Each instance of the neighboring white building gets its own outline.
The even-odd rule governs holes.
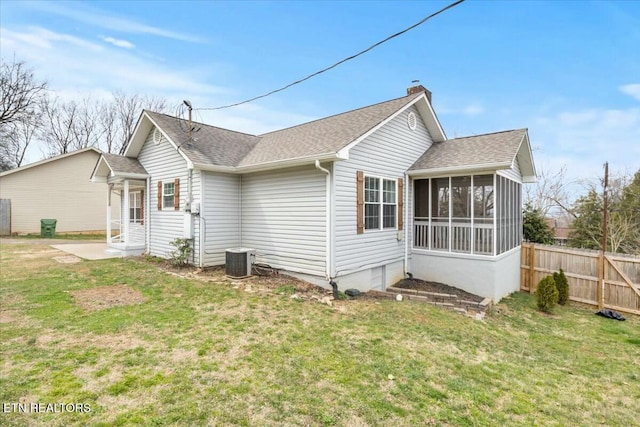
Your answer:
[[[190,139],[183,119],[144,110],[123,156],[103,155],[97,164],[91,180],[106,183],[122,197],[121,227],[109,245],[125,254],[144,252],[166,258],[174,248],[169,243],[185,236],[192,239],[193,263],[200,266],[224,265],[226,248],[245,247],[255,249],[255,262],[265,263],[325,286],[333,279],[341,288],[386,289],[410,272],[417,278],[442,282],[497,300],[519,288],[521,225],[521,183],[534,180],[536,176],[526,129],[448,140],[431,106],[431,94],[420,85],[407,90],[407,96],[263,135],[250,135],[197,123]]]
[[[101,154],[100,150],[93,148],[87,148],[54,157],[0,173],[0,198],[11,200],[11,234],[40,233],[40,219],[57,219],[56,232],[105,232],[104,214],[107,203],[104,186],[94,185],[90,180],[93,169]],[[119,206],[119,198],[115,203]]]

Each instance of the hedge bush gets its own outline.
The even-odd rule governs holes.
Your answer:
[[[550,275],[543,278],[539,283],[535,295],[536,293],[537,306],[540,311],[547,312],[551,312],[554,306],[557,304],[558,300],[559,293],[554,280],[553,276]]]
[[[558,305],[566,305],[569,300],[569,286],[567,278],[562,269],[560,271],[553,274],[553,278],[557,289],[559,294],[558,299]]]

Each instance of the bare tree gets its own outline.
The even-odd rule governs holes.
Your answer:
[[[89,98],[85,98],[78,104],[77,113],[77,119],[73,128],[75,141],[72,145],[73,149],[76,150],[93,146],[98,146],[103,132],[100,128],[99,123],[99,119],[102,113],[104,107],[97,101],[93,101]]]
[[[48,149],[48,156],[51,157],[56,155],[63,154],[73,151],[74,133],[74,128],[77,118],[77,114],[78,107],[76,101],[62,102],[57,98],[47,98],[43,103],[43,118],[44,124],[40,130],[40,137]]]
[[[120,151],[121,143],[120,130],[118,126],[118,112],[115,103],[111,102],[112,103],[105,103],[102,108],[99,118],[99,124],[102,134],[102,138],[100,146],[103,150],[109,153],[117,153]]]
[[[536,184],[524,186],[524,198],[526,204],[530,204],[532,208],[541,212],[545,217],[558,208],[567,213],[572,213],[569,200],[568,187],[573,183],[566,181],[566,168],[564,165],[561,169],[555,172],[548,169],[541,168],[539,174],[538,181]]]
[[[36,79],[33,72],[26,67],[25,63],[14,59],[12,63],[3,61],[0,65],[0,87],[2,91],[2,100],[0,104],[0,170],[10,169],[21,165],[28,147],[36,140],[43,142],[47,157],[66,153],[91,146],[95,146],[112,153],[122,153],[131,137],[142,110],[146,108],[158,112],[165,112],[168,106],[163,98],[138,94],[127,94],[123,92],[114,92],[111,100],[95,101],[87,97],[81,100],[63,100],[55,96],[47,96],[46,90],[47,84]]]
[[[40,125],[40,117],[39,112],[33,112],[28,115],[25,114],[20,120],[9,123],[2,126],[0,132],[0,156],[2,163],[6,165],[2,170],[20,167],[24,160],[26,152],[33,140]]]
[[[25,63],[14,59],[12,63],[8,63],[0,59],[0,90],[1,94],[0,109],[0,125],[3,125],[22,120],[25,115],[30,115],[36,108],[39,101],[45,94],[47,83],[36,80],[32,71],[26,68]]]
[[[133,133],[137,121],[143,109],[147,109],[158,112],[162,112],[166,110],[166,101],[161,98],[150,96],[137,94],[129,95],[122,92],[113,92],[114,102],[118,116],[118,124],[121,133],[121,137],[119,146],[114,146],[112,152],[122,154],[127,144]]]
[[[40,128],[39,136],[47,147],[49,157],[93,146],[98,146],[103,132],[99,125],[99,120],[103,108],[99,103],[86,98],[78,102],[74,100],[64,101],[57,98],[48,97],[43,103],[43,124]]]
[[[32,71],[26,68],[25,63],[14,60],[10,63],[0,60],[0,90],[1,94],[0,109],[0,170],[6,170],[21,166],[27,150],[33,139],[36,130],[40,122],[39,112],[41,101],[45,95],[46,83],[36,80]]]
[[[612,252],[633,253],[639,249],[640,235],[640,225],[632,213],[619,210],[615,210],[609,214],[607,228],[608,246]]]

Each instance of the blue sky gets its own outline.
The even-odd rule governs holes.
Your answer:
[[[433,92],[433,105],[449,138],[524,127],[528,127],[538,168],[554,170],[566,164],[569,178],[592,178],[602,173],[602,164],[608,160],[613,171],[640,169],[640,1],[552,1],[546,2],[469,0],[415,29],[346,64],[284,92],[241,107],[218,111],[198,111],[197,118],[207,123],[251,133],[261,133],[402,96],[415,78]],[[361,50],[450,3],[445,1],[377,2],[167,2],[19,2],[10,0],[0,3],[0,52],[3,58],[25,60],[62,98],[107,97],[114,90],[164,96],[172,107],[189,98],[195,108],[213,107],[253,97],[296,80]],[[39,160],[43,154],[35,147],[29,152],[28,161]]]

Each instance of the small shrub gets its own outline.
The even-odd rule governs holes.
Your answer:
[[[173,266],[182,268],[183,267],[189,265],[189,261],[191,254],[193,250],[191,247],[191,239],[177,238],[169,244],[177,248],[170,253],[171,263]]]
[[[558,302],[558,290],[556,287],[553,276],[549,275],[544,278],[539,282],[538,287],[536,291],[537,306],[540,311],[547,312],[551,312],[553,308]]]
[[[569,300],[569,286],[567,278],[562,269],[560,271],[553,274],[553,278],[557,289],[559,294],[558,299],[558,305],[566,305]]]

